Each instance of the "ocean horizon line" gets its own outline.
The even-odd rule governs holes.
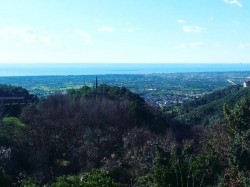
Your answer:
[[[196,64],[198,63],[190,64],[162,64],[158,63],[146,64],[137,63],[131,64],[121,64],[105,63],[97,64],[92,63],[84,64],[77,64],[71,63],[73,64],[33,64],[35,65],[27,64],[6,64],[0,66],[0,76],[39,76],[62,75],[94,75],[117,74],[138,74],[171,73],[183,73],[214,72],[229,72],[246,71],[250,71],[250,64],[241,64],[243,63],[235,64]]]

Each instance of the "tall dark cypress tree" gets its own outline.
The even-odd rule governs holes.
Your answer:
[[[97,90],[98,84],[98,79],[96,75],[96,85],[95,83],[96,87],[96,91]]]

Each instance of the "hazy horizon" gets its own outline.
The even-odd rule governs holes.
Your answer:
[[[146,64],[134,63],[130,64],[122,63],[98,63],[100,64],[92,63],[85,64],[77,63],[66,64],[60,63],[55,64],[49,63],[45,64],[2,64],[0,67],[0,76],[36,76],[59,75],[93,75],[116,74],[151,74],[174,73],[181,73],[204,72],[229,72],[250,71],[250,64],[163,64],[157,63]]]

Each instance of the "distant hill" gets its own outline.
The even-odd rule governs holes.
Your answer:
[[[192,101],[187,101],[181,104],[182,105],[177,105],[173,107],[171,112],[174,118],[175,119],[179,120],[183,123],[189,125],[207,125],[217,123],[224,123],[223,105],[226,104],[230,107],[234,106],[241,98],[246,97],[250,95],[250,88],[248,87],[244,88],[240,85],[234,85],[221,90],[216,91],[212,93],[204,95],[203,97],[196,99]]]
[[[65,105],[65,107],[74,112],[75,108],[71,109],[72,105],[68,106],[71,103],[75,102],[83,106],[80,107],[85,107],[90,104],[94,106],[88,109],[96,114],[95,118],[100,117],[100,121],[104,121],[108,119],[101,119],[104,118],[112,118],[110,116],[117,112],[119,113],[123,111],[123,114],[118,114],[123,116],[124,120],[123,122],[127,121],[129,123],[123,128],[127,128],[132,125],[139,126],[143,125],[149,127],[151,130],[160,132],[165,129],[168,125],[163,115],[159,113],[159,111],[150,106],[143,98],[124,87],[111,86],[104,84],[100,84],[97,88],[93,88],[85,86],[79,89],[72,89],[68,90],[66,94],[58,95],[52,95],[45,99],[41,106],[42,108],[45,106],[46,111],[48,107],[52,107],[50,102],[50,101],[54,100],[58,100],[59,103],[64,102],[60,105],[52,106],[55,107],[61,107],[61,105]],[[114,123],[122,123],[119,120]],[[99,108],[95,108],[96,105]],[[89,116],[89,113],[85,114]],[[55,111],[50,111],[53,113]],[[79,111],[75,111],[76,113]]]
[[[0,84],[0,117],[7,116],[17,116],[20,114],[21,110],[22,107],[29,103],[37,102],[39,100],[38,99],[35,95],[31,94],[25,89],[21,87],[12,86],[10,85]]]

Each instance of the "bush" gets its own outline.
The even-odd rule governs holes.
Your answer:
[[[92,171],[88,173],[84,173],[83,175],[77,176],[64,176],[58,177],[56,181],[52,186],[53,187],[76,187],[74,186],[83,187],[116,187],[118,186],[111,178],[108,172],[107,171],[99,170],[92,170]]]

